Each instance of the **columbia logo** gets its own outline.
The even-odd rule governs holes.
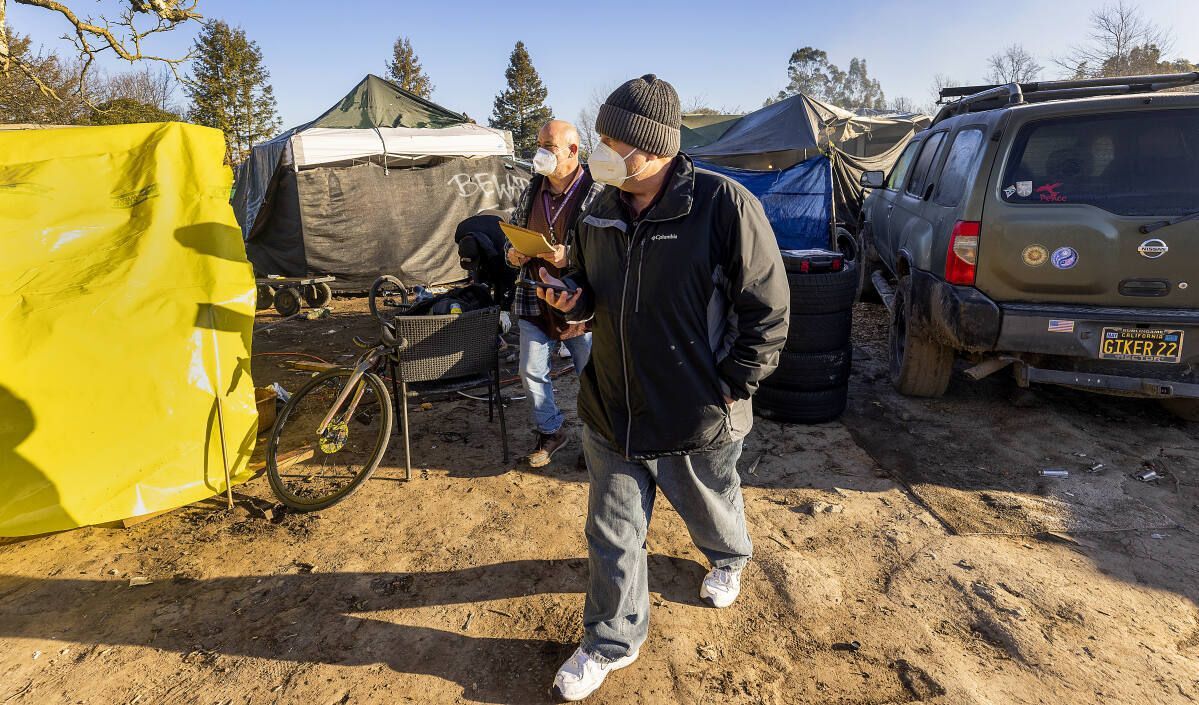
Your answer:
[[[653,236],[650,238],[652,241],[663,240],[678,240],[678,234],[659,234]]]

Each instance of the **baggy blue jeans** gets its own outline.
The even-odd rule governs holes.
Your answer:
[[[552,354],[557,350],[558,342],[550,339],[537,325],[528,320],[520,319],[518,323],[520,334],[520,364],[522,384],[531,403],[533,422],[538,432],[549,435],[557,432],[563,425],[565,416],[555,403],[552,380],[550,374],[552,367]],[[590,357],[592,334],[589,332],[560,342],[570,351],[576,374],[581,374]]]
[[[645,460],[630,460],[585,424],[583,431],[583,444],[590,480],[586,534],[589,552],[589,582],[583,617],[584,625],[583,650],[602,661],[616,660],[636,651],[648,636],[649,606],[646,537],[657,489],[661,490],[684,521],[693,541],[714,568],[743,568],[752,555],[752,545],[745,523],[744,504],[736,463],[742,451],[743,441],[735,441],[710,451]]]

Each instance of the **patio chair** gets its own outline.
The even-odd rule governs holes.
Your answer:
[[[491,307],[454,315],[416,316],[397,316],[393,319],[395,338],[401,342],[389,364],[394,396],[403,431],[405,458],[405,479],[410,480],[412,470],[407,402],[409,397],[466,390],[486,387],[490,422],[494,422],[497,405],[504,464],[510,461],[504,408],[500,390],[499,345],[500,308]]]

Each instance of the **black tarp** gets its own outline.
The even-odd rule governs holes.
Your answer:
[[[335,275],[334,289],[345,291],[365,291],[379,274],[393,274],[410,286],[456,281],[467,274],[461,269],[453,235],[458,222],[485,209],[511,209],[530,176],[503,157],[452,158],[426,167],[387,170],[374,163],[281,172],[276,180],[269,217],[251,234],[246,251],[258,274],[301,276],[314,273]]]

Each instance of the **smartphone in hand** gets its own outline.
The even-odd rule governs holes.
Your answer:
[[[578,290],[574,287],[570,287],[565,284],[549,283],[538,280],[528,279],[524,279],[525,283],[541,288],[571,294],[572,294]]]

